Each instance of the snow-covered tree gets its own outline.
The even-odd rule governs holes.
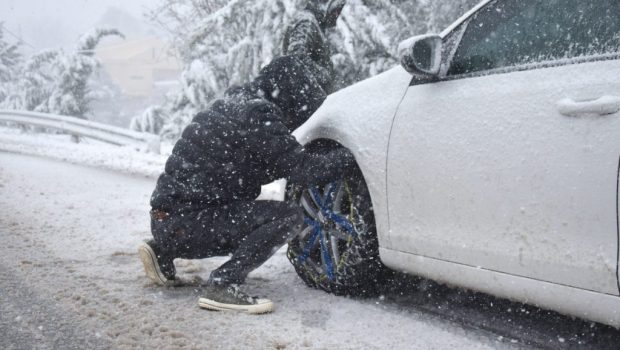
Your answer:
[[[63,115],[72,116],[85,119],[89,110],[89,103],[91,99],[90,90],[88,83],[92,75],[99,65],[99,62],[94,58],[95,48],[103,37],[114,35],[124,37],[121,33],[114,29],[97,29],[88,33],[81,38],[74,53],[68,54],[60,53],[55,62],[56,82],[47,101],[36,108],[38,111]]]
[[[162,131],[165,136],[175,138],[194,115],[205,107],[229,86],[246,83],[258,74],[259,70],[281,51],[280,43],[286,29],[301,6],[302,0],[246,0],[214,1],[164,0],[156,11],[155,19],[173,34],[175,43],[185,62],[186,67],[181,77],[181,89],[176,95],[170,98],[165,108],[170,116]]]
[[[337,31],[331,33],[330,40],[334,55],[333,59],[340,77],[340,88],[384,71],[397,64],[397,47],[399,42],[415,34],[425,33],[428,28],[428,21],[424,20],[428,7],[423,0],[348,0],[337,26]]]
[[[475,6],[481,0],[441,0],[437,1],[430,1],[428,11],[429,27],[430,31],[438,33],[445,29],[450,24],[456,20],[462,15]]]
[[[337,31],[331,33],[331,39],[332,51],[337,54],[333,58],[341,79],[341,87],[347,86],[358,81],[385,71],[398,63],[397,54],[398,43],[412,36],[432,32],[439,33],[480,0],[348,0],[337,26]]]
[[[12,44],[6,41],[4,37],[4,31],[3,24],[0,22],[0,102],[4,101],[8,96],[11,83],[16,79],[18,67],[21,62],[21,56],[18,52],[19,48],[18,44]]]
[[[19,79],[13,82],[10,93],[2,106],[3,108],[28,110],[33,111],[46,102],[51,94],[55,83],[56,74],[54,68],[56,60],[58,59],[59,51],[48,50],[36,54],[28,58],[20,70]]]
[[[81,38],[74,52],[68,53],[61,49],[44,51],[31,56],[20,69],[17,80],[12,83],[10,92],[1,106],[7,108],[28,110],[85,118],[89,110],[89,103],[92,97],[89,82],[93,74],[99,65],[98,61],[94,58],[95,48],[102,38],[110,35],[123,36],[115,29],[96,29]]]

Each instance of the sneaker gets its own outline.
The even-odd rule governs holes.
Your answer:
[[[163,286],[172,286],[176,284],[176,277],[175,279],[176,270],[174,266],[173,259],[158,252],[157,246],[153,240],[148,240],[139,247],[138,252],[146,274],[155,284]]]
[[[241,291],[237,285],[210,285],[206,287],[206,293],[205,297],[199,299],[199,307],[214,311],[242,311],[251,314],[261,314],[273,312],[274,307],[272,301],[249,296]]]

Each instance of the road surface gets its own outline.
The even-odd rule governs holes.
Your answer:
[[[458,291],[403,276],[396,282],[387,286],[383,297],[371,299],[352,299],[334,296],[307,288],[297,277],[281,251],[262,267],[249,276],[247,288],[250,294],[267,296],[276,303],[277,309],[274,314],[259,316],[204,311],[198,308],[197,301],[201,294],[200,283],[182,288],[163,288],[154,286],[144,275],[136,253],[137,244],[149,237],[148,202],[155,180],[39,158],[0,152],[0,335],[0,349],[13,349],[297,349],[492,349],[534,347],[558,348],[578,344],[603,348],[613,345],[618,333],[605,327],[568,319],[558,315],[467,292]],[[223,262],[225,257],[199,261],[177,261],[178,270],[185,278],[206,279],[210,271]],[[542,322],[522,315],[535,313],[547,315]]]

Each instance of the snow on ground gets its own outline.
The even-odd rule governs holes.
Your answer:
[[[40,133],[26,133],[19,129],[0,126],[0,151],[42,156],[75,164],[79,164],[97,167],[127,174],[154,177],[158,176],[162,171],[166,160],[171,151],[172,146],[168,143],[162,143],[162,155],[135,151],[128,147],[117,147],[93,140],[83,138],[80,143],[73,143],[69,135],[55,135]]]
[[[3,130],[0,134],[0,235],[4,243],[0,246],[0,329],[2,333],[0,348],[74,348],[244,349],[436,349],[440,348],[483,349],[509,347],[488,333],[463,327],[432,315],[416,312],[380,299],[357,300],[334,296],[306,287],[297,276],[281,250],[263,266],[250,275],[246,288],[251,294],[269,296],[278,307],[274,314],[259,316],[209,312],[198,308],[197,301],[201,294],[200,278],[206,279],[210,271],[223,262],[225,258],[215,258],[198,261],[176,261],[181,275],[199,281],[190,287],[162,288],[152,285],[145,277],[136,252],[138,244],[149,236],[148,199],[155,185],[152,176],[160,172],[165,156],[138,154],[130,150],[89,143],[76,145],[55,136],[25,135]],[[55,160],[15,154],[15,152],[44,155]],[[68,164],[57,160],[96,166],[107,170]]]

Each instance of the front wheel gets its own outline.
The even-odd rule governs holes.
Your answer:
[[[296,196],[305,213],[305,225],[299,235],[293,238],[289,245],[287,255],[297,273],[306,284],[339,295],[366,296],[376,294],[377,280],[384,268],[379,258],[374,216],[368,191],[360,171],[356,169],[354,175],[324,186],[304,189]]]

